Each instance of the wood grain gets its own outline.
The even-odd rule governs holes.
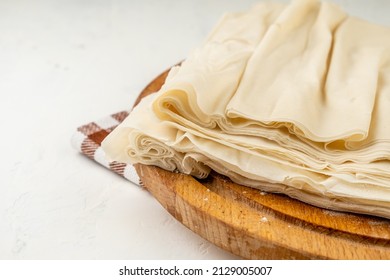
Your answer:
[[[171,215],[194,232],[218,246],[240,257],[247,259],[390,259],[390,221],[382,218],[332,211],[323,209],[309,205],[283,195],[267,193],[233,183],[228,178],[214,172],[206,180],[197,180],[191,176],[167,171],[157,167],[137,164],[136,169],[145,187]],[[155,79],[144,89],[135,103],[136,106],[143,97],[159,90],[169,72],[167,70]]]

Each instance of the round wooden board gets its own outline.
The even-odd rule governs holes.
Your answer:
[[[157,167],[138,164],[134,166],[144,186],[161,204],[165,209],[179,221],[194,232],[218,246],[240,257],[247,259],[390,259],[390,221],[382,218],[333,211],[315,207],[280,194],[265,193],[258,190],[242,186],[234,183],[224,176],[214,173],[204,180],[197,180],[188,175],[170,172]],[[135,103],[135,107],[143,97],[159,90],[169,71],[165,71],[148,85],[142,92]]]

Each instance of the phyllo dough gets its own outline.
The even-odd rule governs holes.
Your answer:
[[[280,192],[320,207],[390,217],[390,29],[352,17],[333,4],[311,0],[296,0],[287,5],[268,2],[259,4],[247,12],[226,14],[220,21],[202,45],[193,51],[182,65],[173,67],[160,91],[144,99],[131,113],[127,119],[106,138],[102,145],[109,157],[117,161],[155,165],[171,171],[175,170],[201,178],[207,177],[211,169],[227,176],[236,183],[273,192]]]

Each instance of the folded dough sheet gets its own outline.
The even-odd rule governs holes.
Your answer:
[[[181,65],[171,69],[166,81],[160,91],[145,98],[131,113],[128,118],[111,133],[101,145],[111,160],[159,166],[170,171],[176,170],[200,178],[207,177],[211,169],[227,176],[234,182],[267,191],[280,192],[314,205],[331,209],[369,214],[390,218],[390,29],[348,15],[339,7],[330,3],[311,0],[296,0],[287,5],[269,2],[260,3],[246,12],[225,14],[202,45],[195,49]]]

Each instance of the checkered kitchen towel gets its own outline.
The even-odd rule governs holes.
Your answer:
[[[122,111],[97,121],[86,124],[82,126],[78,127],[71,140],[73,146],[80,152],[89,158],[127,179],[136,185],[140,185],[140,179],[133,166],[134,165],[111,161],[111,162],[106,159],[104,151],[101,147],[101,143],[108,134],[115,128],[128,116],[128,112]]]

